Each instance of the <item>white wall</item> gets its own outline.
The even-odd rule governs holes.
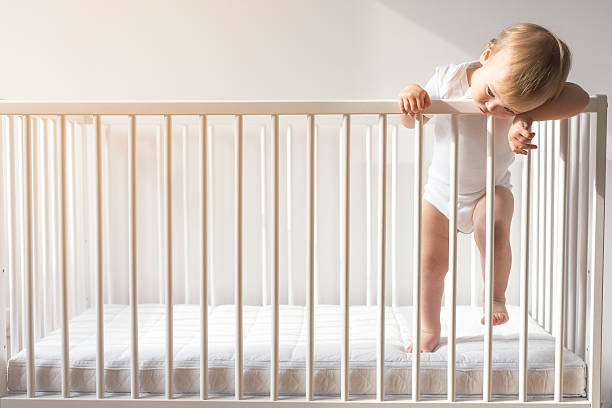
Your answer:
[[[51,2],[1,0],[0,5],[0,97],[15,99],[393,99],[407,82],[425,83],[435,65],[475,59],[483,46],[505,26],[522,21],[536,22],[551,29],[567,42],[573,53],[574,61],[570,79],[580,84],[590,93],[612,94],[612,82],[607,74],[612,61],[610,50],[612,2],[602,1],[579,4],[567,1],[514,2],[450,1],[423,2],[383,0],[375,1],[207,1],[117,1],[91,2],[58,0]],[[604,360],[604,395],[612,389],[612,358]],[[609,356],[612,328],[604,333],[604,356]],[[612,297],[606,296],[604,316],[612,310]],[[612,294],[610,278],[606,275],[604,291]],[[606,228],[607,238],[612,231]]]

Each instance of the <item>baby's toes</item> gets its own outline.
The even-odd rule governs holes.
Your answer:
[[[508,320],[508,315],[505,313],[494,313],[493,316],[493,324],[496,325],[502,324],[506,323],[509,319]]]

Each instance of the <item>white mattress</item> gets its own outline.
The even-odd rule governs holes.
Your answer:
[[[377,317],[376,307],[352,306],[350,310],[350,362],[349,393],[354,394],[375,394]],[[269,386],[271,307],[244,306],[244,394],[268,394]],[[341,308],[336,305],[320,305],[315,308],[315,357],[314,390],[316,394],[333,395],[340,392],[340,350]],[[303,394],[305,389],[306,320],[304,306],[281,306],[280,311],[280,359],[279,392],[283,394]],[[139,359],[141,392],[163,393],[165,374],[165,306],[156,304],[140,304],[139,309]],[[456,390],[458,394],[482,394],[483,328],[480,323],[482,309],[475,307],[457,306]],[[199,393],[199,305],[174,305],[174,385],[176,393]],[[209,309],[209,393],[234,394],[234,305],[224,305]],[[412,341],[412,307],[398,307],[386,309],[385,382],[386,394],[411,394],[411,355],[404,352],[404,347]],[[105,383],[107,392],[130,392],[129,307],[125,305],[104,305],[105,335]],[[71,387],[72,391],[95,392],[95,309],[90,309],[70,321],[70,345]],[[493,359],[493,394],[516,394],[518,390],[518,368],[519,308],[510,306],[510,322],[494,328]],[[528,381],[528,394],[552,394],[554,377],[554,338],[531,320],[529,324]],[[43,391],[60,391],[60,332],[56,330],[35,344],[36,389]],[[442,344],[435,352],[421,354],[421,390],[423,394],[445,394],[447,377],[446,314],[442,309]],[[572,352],[564,350],[564,391],[566,395],[585,395],[586,367],[583,361]],[[25,349],[8,361],[8,386],[11,391],[26,391]]]

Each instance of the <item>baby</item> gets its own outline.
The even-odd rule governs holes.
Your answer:
[[[517,24],[503,30],[496,39],[491,40],[477,61],[439,66],[424,89],[415,84],[409,85],[399,94],[399,103],[402,113],[402,123],[407,127],[413,128],[415,115],[426,111],[431,105],[431,99],[472,99],[484,115],[491,115],[496,118],[494,147],[495,173],[495,205],[493,325],[506,323],[509,319],[505,304],[505,296],[511,265],[511,251],[509,239],[510,225],[514,208],[514,199],[511,190],[509,167],[514,160],[514,154],[526,154],[537,147],[533,142],[534,133],[530,132],[532,121],[563,119],[583,111],[590,97],[580,86],[566,81],[570,67],[570,52],[566,44],[545,28],[534,24]],[[435,141],[433,157],[423,195],[422,216],[422,307],[421,352],[432,352],[440,343],[440,312],[445,276],[448,270],[449,208],[449,145],[451,129],[450,117],[443,115],[435,119]],[[457,227],[459,232],[473,235],[480,252],[483,272],[485,260],[486,117],[478,115],[463,115],[459,117]],[[412,346],[408,346],[407,351],[412,353]]]

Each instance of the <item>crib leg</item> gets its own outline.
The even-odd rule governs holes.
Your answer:
[[[8,274],[6,268],[1,268],[0,281],[0,397],[5,396],[6,392],[7,359],[6,322],[6,318],[8,310],[5,300],[8,299],[7,293],[3,293],[8,291]]]

